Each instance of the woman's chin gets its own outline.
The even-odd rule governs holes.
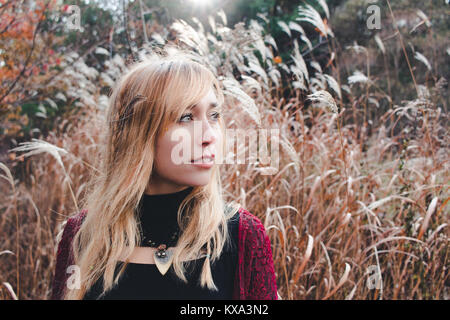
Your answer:
[[[203,174],[199,174],[191,177],[193,178],[185,182],[182,184],[192,186],[194,187],[203,186],[207,185],[210,181],[210,175]]]

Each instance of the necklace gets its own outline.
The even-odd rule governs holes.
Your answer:
[[[155,263],[156,266],[162,275],[165,275],[172,263],[173,259],[173,249],[168,249],[166,245],[164,244],[160,244],[154,253],[153,255]]]
[[[161,243],[156,243],[158,242],[154,241],[147,236],[144,236],[143,239],[142,244],[143,242],[142,246],[148,247],[152,247],[157,248]],[[163,245],[164,244],[171,246],[168,244],[173,244],[173,243],[177,238],[178,232],[180,231],[176,230],[172,233],[172,234],[169,240],[170,241],[163,241]]]
[[[155,252],[153,254],[154,261],[157,268],[162,275],[166,274],[172,263],[173,259],[173,249],[168,247],[173,245],[174,242],[177,238],[179,231],[177,228],[172,234],[169,241],[157,242],[152,240],[147,236],[143,236],[143,246],[149,247],[156,248]]]
[[[183,199],[192,191],[193,187],[174,193],[152,195],[148,194],[144,194],[141,199],[138,213],[141,227],[142,236],[141,246],[154,248],[156,250],[151,250],[156,265],[159,271],[162,275],[166,274],[172,263],[173,258],[179,235],[181,231],[177,221],[177,211]]]

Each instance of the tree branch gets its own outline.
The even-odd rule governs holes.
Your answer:
[[[26,59],[22,69],[18,76],[16,78],[6,91],[4,95],[0,97],[0,104],[4,99],[5,97],[9,95],[9,93],[13,90],[17,83],[24,74],[31,57],[34,50],[36,39],[37,34],[43,20],[42,19],[43,16],[50,3],[50,1],[48,1],[45,6],[45,8],[42,13],[39,19],[38,25],[37,25],[33,35],[32,45],[29,53]]]

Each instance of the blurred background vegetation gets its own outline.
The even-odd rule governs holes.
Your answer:
[[[270,34],[276,41],[277,48],[274,53],[284,61],[288,61],[293,48],[293,40],[298,38],[305,61],[317,60],[322,66],[327,64],[330,43],[314,36],[318,32],[312,24],[302,25],[307,37],[311,37],[310,44],[315,50],[308,50],[308,44],[300,40],[301,34],[293,29],[291,38],[278,23],[295,23],[298,16],[298,6],[306,1],[220,1],[216,0],[206,1],[104,1],[56,1],[4,1],[1,10],[2,18],[0,38],[0,79],[2,83],[0,103],[2,145],[7,144],[11,139],[24,140],[41,133],[45,136],[66,113],[74,112],[78,100],[76,94],[63,98],[64,91],[69,89],[67,84],[61,88],[54,79],[62,71],[61,62],[67,54],[79,55],[71,63],[78,61],[100,73],[105,67],[105,61],[117,54],[126,59],[133,59],[133,51],[143,46],[146,36],[152,41],[152,34],[156,32],[168,35],[165,27],[177,19],[182,19],[191,24],[193,15],[211,32],[211,28],[208,17],[223,9],[230,27],[241,21],[248,25],[252,18],[263,25],[263,34]],[[369,30],[366,25],[369,4],[364,0],[333,0],[327,2],[331,19],[324,19],[333,29],[335,36],[333,40],[339,65],[339,78],[349,76],[363,57],[355,59],[346,48],[356,43],[368,49],[372,77],[377,79],[381,88],[390,94],[394,103],[398,103],[403,99],[410,99],[415,96],[414,84],[400,45],[397,39],[386,1],[378,1],[382,18],[382,29]],[[449,75],[449,57],[448,51],[449,7],[444,1],[425,1],[403,0],[393,2],[392,7],[410,60],[414,60],[414,52],[419,52],[432,61],[432,71],[427,73],[426,66],[414,67],[416,81],[428,85]],[[69,30],[66,26],[68,19],[76,11],[70,11],[70,4],[80,8],[82,30]],[[377,35],[383,40],[385,53],[380,57],[375,39]],[[446,108],[449,98],[445,89],[441,104]],[[323,13],[319,2],[310,1],[313,7]],[[146,35],[142,31],[142,15],[146,24]],[[418,14],[418,10],[426,13],[427,22]],[[98,52],[98,46],[106,49],[108,54]],[[381,110],[388,108],[388,103],[383,103]],[[426,26],[432,20],[432,29]]]
[[[150,50],[171,42],[186,46],[203,55],[209,65],[224,82],[225,90],[240,103],[228,102],[232,114],[235,107],[253,120],[258,119],[267,127],[274,126],[282,129],[282,171],[275,177],[261,177],[252,169],[239,167],[224,169],[224,184],[230,195],[237,198],[270,227],[280,297],[287,299],[355,298],[364,299],[448,299],[449,278],[448,273],[448,188],[449,184],[448,85],[450,59],[449,22],[450,7],[447,1],[398,0],[369,2],[364,0],[311,0],[305,1],[263,0],[156,1],[144,0],[0,0],[0,161],[1,167],[0,226],[2,240],[0,248],[0,294],[5,298],[44,299],[48,297],[54,264],[55,236],[60,222],[77,211],[98,139],[97,117],[107,106],[110,89],[129,64]],[[18,146],[33,139],[45,140],[53,145],[40,146],[55,155],[63,149],[68,151],[63,173],[58,169],[59,159],[29,159],[19,152]],[[367,267],[375,264],[385,274],[383,290],[369,290],[364,286]],[[372,4],[380,10],[380,28],[370,29],[367,24],[373,12],[368,10]],[[331,113],[315,108],[317,100],[327,106]],[[298,215],[280,214],[285,205]],[[69,29],[79,14],[79,29]],[[239,120],[230,113],[230,122],[239,127]]]

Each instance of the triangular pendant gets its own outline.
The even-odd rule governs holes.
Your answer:
[[[173,257],[173,249],[169,248],[169,249],[160,250],[156,250],[153,255],[154,257],[155,264],[158,269],[162,275],[165,275],[172,263]]]

